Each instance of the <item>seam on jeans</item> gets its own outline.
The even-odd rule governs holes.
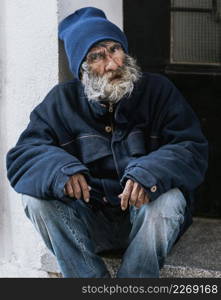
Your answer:
[[[54,250],[53,245],[50,234],[49,233],[46,223],[44,219],[40,213],[41,222],[44,224],[44,227],[46,234],[47,232],[48,242],[50,245],[50,248],[49,245],[48,246],[49,250],[51,248],[52,253],[55,255],[55,251]],[[41,235],[41,231],[40,229],[40,233]]]
[[[65,224],[67,225],[66,219],[67,221],[67,219],[63,209],[61,207],[58,203],[59,202],[55,202],[55,206],[57,209],[57,210],[60,214]],[[72,263],[73,268],[75,271],[76,276],[79,277],[79,273],[77,272],[77,268],[75,264]],[[71,217],[70,210],[68,206],[67,206],[69,217],[70,219]],[[65,260],[65,258],[62,259]]]
[[[80,239],[78,235],[69,224],[70,223],[66,217],[66,213],[65,215],[63,208],[57,203],[56,202],[56,207],[58,211],[59,211],[62,218],[64,222],[73,235],[78,244],[85,262],[87,266],[93,270],[94,273],[95,269],[93,265],[90,260],[89,260],[87,255],[85,255],[86,249],[86,248],[84,244],[81,239]],[[69,210],[70,209],[67,205],[67,209]],[[69,212],[69,217],[70,215],[70,210]],[[71,221],[71,216],[70,219]]]

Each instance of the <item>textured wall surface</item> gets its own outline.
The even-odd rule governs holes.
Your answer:
[[[0,157],[1,178],[0,225],[0,238],[1,242],[0,253],[0,277],[44,277],[46,273],[41,271],[42,265],[41,257],[47,252],[38,235],[31,224],[25,216],[21,204],[21,195],[16,194],[9,185],[6,178],[5,161],[5,154],[16,142],[21,132],[26,126],[28,122],[30,112],[44,97],[49,90],[58,82],[58,55],[57,32],[57,2],[54,0],[1,0],[0,4],[1,18],[1,37],[0,70],[1,74],[0,115],[0,136],[1,140]]]
[[[122,16],[123,6],[123,1],[121,0],[83,0],[85,1],[79,0],[68,0],[62,1],[64,0],[58,0],[58,17],[59,21],[76,10],[83,7],[92,6],[102,9],[105,13],[107,17],[110,21],[114,23],[121,28],[123,27],[123,20]]]

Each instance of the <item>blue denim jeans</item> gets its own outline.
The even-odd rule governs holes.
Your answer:
[[[42,237],[46,245],[56,257],[61,271],[64,277],[81,278],[94,278],[111,277],[102,258],[98,253],[109,250],[125,249],[123,255],[121,264],[117,273],[117,277],[150,278],[158,278],[160,270],[168,253],[171,249],[179,233],[180,227],[184,220],[184,215],[186,202],[182,193],[178,188],[174,188],[163,194],[154,201],[144,205],[140,209],[132,206],[126,211],[122,211],[119,207],[112,207],[108,205],[101,208],[95,208],[81,200],[72,201],[70,205],[58,200],[43,200],[23,195],[23,203],[26,214]]]

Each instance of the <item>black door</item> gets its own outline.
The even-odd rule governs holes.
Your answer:
[[[124,30],[128,38],[130,53],[136,57],[141,66],[144,71],[149,71],[163,74],[171,79],[183,94],[200,119],[203,131],[209,142],[209,166],[205,180],[196,193],[196,205],[194,214],[198,216],[221,217],[221,198],[219,188],[221,185],[221,114],[221,0],[140,0],[136,1],[132,0],[124,0]]]

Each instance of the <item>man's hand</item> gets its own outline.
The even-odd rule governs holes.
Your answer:
[[[144,204],[149,203],[150,200],[148,195],[142,186],[135,182],[129,179],[130,180],[127,180],[123,193],[118,196],[119,197],[121,198],[121,206],[122,210],[126,210],[128,206],[129,205],[127,204],[137,206],[135,207],[139,208]]]
[[[80,174],[76,174],[72,176],[71,176],[67,183],[66,184],[64,190],[65,195],[67,195],[70,197],[80,199],[81,199],[83,195],[83,198],[85,202],[89,202],[90,196],[89,192],[91,188],[88,185],[84,176],[85,175]]]

